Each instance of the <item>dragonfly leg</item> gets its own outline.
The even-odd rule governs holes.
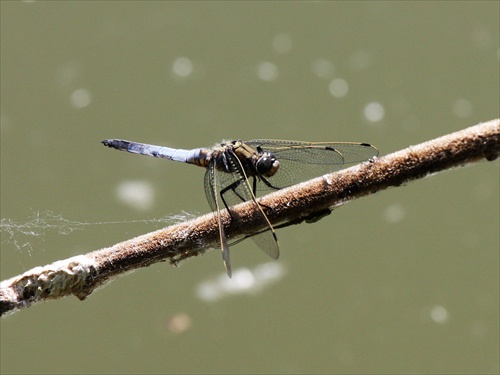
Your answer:
[[[230,190],[232,190],[235,195],[243,202],[245,202],[246,201],[244,197],[239,194],[236,190],[240,185],[243,181],[239,180],[237,181],[236,181],[232,184],[226,187],[220,191],[220,195],[226,209],[230,212],[229,207],[224,197],[224,194],[228,192]]]
[[[276,190],[280,190],[281,188],[275,186],[270,183],[267,179],[262,176],[260,176],[260,178],[266,186],[267,186],[272,189]]]

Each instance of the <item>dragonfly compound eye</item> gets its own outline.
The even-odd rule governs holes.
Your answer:
[[[263,153],[259,158],[256,163],[256,167],[258,174],[267,177],[271,177],[276,173],[279,168],[280,163],[272,153]]]

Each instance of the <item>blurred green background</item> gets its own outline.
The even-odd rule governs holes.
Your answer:
[[[109,150],[99,143],[103,138],[120,138],[185,148],[210,146],[224,139],[276,138],[315,141],[360,141],[375,144],[383,155],[499,116],[499,2],[477,2],[9,2],[1,1],[1,279],[9,278],[36,266],[81,254],[157,229],[165,224],[144,222],[108,224],[104,222],[157,219],[170,215],[207,213],[208,207],[203,190],[203,169]],[[122,277],[82,302],[73,297],[38,305],[1,320],[1,373],[499,373],[499,165],[497,160],[457,169],[347,204],[316,224],[280,230],[282,276],[256,294],[237,293],[211,303],[197,296],[197,288],[224,272],[219,250],[173,268],[161,263]],[[232,248],[233,268],[252,268],[269,261],[250,240]]]

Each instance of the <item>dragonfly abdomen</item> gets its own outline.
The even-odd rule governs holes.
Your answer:
[[[101,141],[104,145],[115,149],[132,153],[144,155],[181,162],[193,164],[204,167],[208,165],[206,160],[209,153],[208,150],[202,149],[201,148],[189,150],[178,149],[135,142],[131,142],[126,140],[112,139]]]

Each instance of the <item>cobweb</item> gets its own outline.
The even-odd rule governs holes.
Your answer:
[[[68,235],[75,231],[88,229],[89,227],[95,226],[142,223],[151,224],[171,225],[191,219],[195,217],[195,215],[183,211],[179,214],[165,216],[161,218],[120,221],[110,221],[90,222],[71,220],[50,211],[45,211],[41,212],[35,212],[24,221],[18,221],[8,218],[2,218],[0,221],[1,242],[9,244],[18,250],[27,250],[30,255],[33,250],[32,245],[33,236],[42,239],[50,233],[54,232],[61,235]]]

